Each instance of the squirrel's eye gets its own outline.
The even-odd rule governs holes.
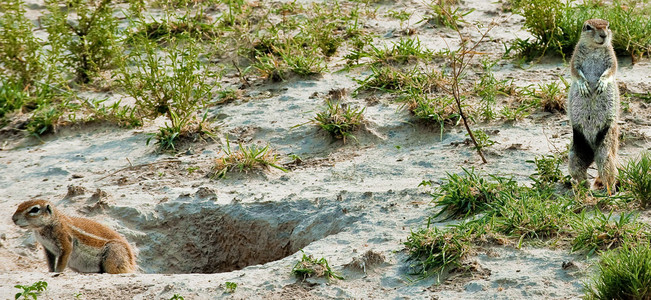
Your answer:
[[[586,25],[585,28],[586,31],[588,31],[592,30],[592,27],[590,25]]]
[[[33,208],[29,210],[30,215],[31,214],[37,213],[41,210],[40,209],[39,207],[33,207]]]

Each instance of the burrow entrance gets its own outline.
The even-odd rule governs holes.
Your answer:
[[[157,216],[141,222],[139,230],[144,233],[136,239],[139,250],[139,265],[145,273],[213,273],[237,270],[247,266],[261,264],[281,259],[294,253],[312,242],[341,231],[356,221],[357,217],[346,214],[344,208],[336,204],[328,207],[316,206],[313,202],[305,200],[275,203],[217,205],[213,202],[183,203],[176,202],[159,206]]]

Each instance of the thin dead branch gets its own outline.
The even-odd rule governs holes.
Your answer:
[[[484,40],[492,29],[498,24],[493,20],[483,33],[477,27],[477,29],[482,35],[476,42],[470,43],[470,39],[463,35],[456,23],[454,25],[454,29],[458,34],[461,42],[459,48],[454,51],[450,51],[448,55],[452,70],[452,84],[451,91],[452,95],[455,100],[459,114],[463,121],[464,126],[479,155],[481,158],[483,163],[488,163],[468,123],[467,117],[462,108],[462,99],[460,91],[460,83],[465,71],[474,57],[479,54],[485,54],[475,50]],[[444,13],[449,16],[449,11],[443,9]]]

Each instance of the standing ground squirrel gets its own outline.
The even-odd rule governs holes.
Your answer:
[[[585,20],[579,42],[574,51],[571,61],[572,84],[569,90],[568,101],[568,113],[573,132],[573,137],[569,157],[569,170],[572,177],[579,182],[587,180],[587,168],[595,161],[598,169],[598,176],[594,183],[596,188],[603,188],[604,184],[609,194],[614,186],[617,174],[617,154],[619,146],[618,135],[619,93],[615,79],[617,67],[617,60],[611,43],[612,37],[608,21],[597,19]]]
[[[50,202],[43,200],[31,200],[21,203],[18,207],[12,218],[16,225],[33,230],[37,241],[44,247],[50,272],[62,272],[67,266],[78,272],[115,273],[134,273],[136,269],[135,254],[124,237],[107,227],[90,219],[66,216],[56,209]]]

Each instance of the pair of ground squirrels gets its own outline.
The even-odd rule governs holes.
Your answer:
[[[617,175],[617,154],[619,146],[619,130],[617,124],[620,104],[618,88],[615,79],[617,68],[617,60],[611,43],[612,35],[608,21],[599,19],[590,19],[584,23],[579,41],[576,46],[570,63],[571,67],[572,83],[569,90],[568,101],[568,115],[573,131],[573,136],[569,156],[569,170],[572,178],[579,182],[587,181],[587,168],[595,161],[599,174],[594,183],[595,188],[606,188],[609,194],[614,187]]]
[[[131,247],[123,236],[103,225],[90,219],[66,216],[54,207],[50,202],[43,200],[32,200],[21,203],[12,217],[13,222],[20,227],[33,230],[37,241],[44,247],[47,261],[50,272],[63,272],[66,266],[77,272],[92,273],[131,273],[136,271],[136,257]]]

